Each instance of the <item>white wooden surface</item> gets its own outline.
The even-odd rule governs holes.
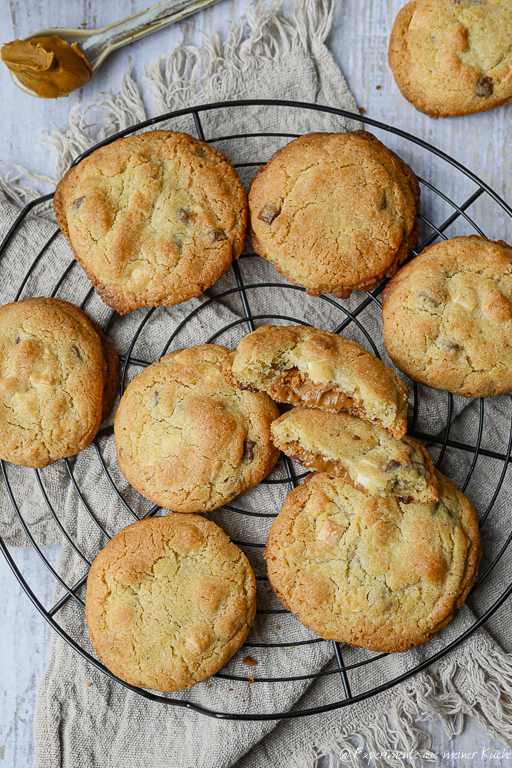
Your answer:
[[[387,65],[387,42],[393,18],[403,4],[402,0],[339,0],[328,45],[343,71],[358,102],[370,117],[394,124],[433,143],[471,168],[510,202],[512,197],[510,170],[512,159],[512,106],[465,118],[434,121],[419,113],[400,96]],[[4,67],[0,67],[0,157],[4,162],[0,172],[5,173],[14,162],[40,173],[53,175],[54,160],[50,149],[40,143],[54,123],[63,128],[72,104],[93,99],[103,90],[117,90],[123,71],[130,64],[137,81],[143,87],[144,66],[154,56],[166,53],[183,40],[200,43],[200,30],[226,32],[229,20],[241,18],[248,4],[247,0],[225,0],[215,7],[184,22],[179,27],[170,27],[113,54],[86,89],[65,99],[54,101],[32,99],[14,87]],[[49,649],[50,630],[18,585],[4,561],[0,557],[0,768],[31,768],[33,764],[32,720],[37,683],[44,669]],[[102,26],[146,7],[150,0],[135,0],[116,4],[91,0],[69,0],[57,3],[53,0],[0,0],[1,41],[5,42],[41,28],[52,26],[89,27]],[[446,736],[435,722],[428,725],[433,738],[432,749],[440,756],[438,763],[449,768],[498,767],[512,768],[512,759],[500,757],[503,748],[487,736],[475,720],[470,720],[461,736],[448,743]],[[53,589],[52,581],[33,550],[15,550],[15,558],[45,604],[50,602]],[[58,547],[47,548],[50,560],[57,561]],[[509,230],[500,234],[505,239],[512,236]],[[147,105],[151,113],[151,101],[146,92]],[[446,750],[453,756],[442,758]]]

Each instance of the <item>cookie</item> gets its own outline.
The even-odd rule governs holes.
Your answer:
[[[477,236],[460,236],[429,247],[402,269],[386,288],[383,297],[383,335],[387,351],[396,366],[414,380],[435,388],[470,397],[480,397],[503,394],[512,391],[512,248],[502,241],[492,242]]]
[[[309,294],[318,295],[333,292],[340,297],[348,297],[353,289],[369,289],[375,287],[379,278],[393,275],[416,243],[419,230],[415,218],[419,211],[420,191],[415,174],[403,161],[370,133],[359,131],[351,133],[330,134],[320,133],[306,135],[293,141],[273,155],[267,164],[258,170],[251,184],[249,199],[252,244],[256,252],[271,262],[277,270],[291,282],[305,287]]]
[[[399,12],[392,29],[389,50],[389,62],[400,91],[419,110],[433,117],[465,115],[486,110],[506,104],[512,100],[512,0],[412,0]]]
[[[361,491],[376,496],[398,496],[403,503],[420,502],[432,504],[438,501],[438,486],[431,457],[425,447],[413,438],[406,436],[399,440],[392,437],[388,431],[346,413],[331,413],[319,409],[295,408],[271,424],[272,441],[278,448],[300,464],[313,471],[324,472],[330,476],[339,477]]]
[[[276,406],[264,393],[243,392],[227,383],[218,368],[231,351],[222,346],[206,344],[201,346],[175,351],[149,366],[133,380],[124,393],[116,413],[114,425],[118,464],[126,479],[144,496],[160,505],[179,512],[204,512],[215,509],[254,487],[274,468],[280,454],[270,439],[270,423],[280,415]]]
[[[222,369],[226,379],[244,390],[262,390],[277,402],[314,407],[331,411],[346,411],[384,427],[399,439],[407,432],[408,391],[398,377],[378,359],[355,342],[333,333],[306,326],[278,326],[266,325],[245,336],[223,364]]]
[[[64,176],[55,193],[54,208],[61,231],[68,239],[76,256],[98,293],[107,304],[123,314],[142,306],[173,305],[199,295],[217,281],[243,249],[247,212],[247,201],[243,186],[233,166],[221,152],[186,134],[166,131],[152,131],[133,136],[122,138],[94,151]]]
[[[117,392],[119,363],[117,353],[83,311],[65,301],[40,297],[26,299],[0,307],[0,458],[18,465],[39,468],[76,454],[91,442],[112,406]]]
[[[186,689],[216,673],[242,645],[246,638],[256,612],[256,586],[253,572],[245,555],[216,524],[199,516],[176,514],[146,519],[122,529],[95,558],[87,579],[86,618],[94,651],[110,671],[131,685],[168,692]]]
[[[271,527],[265,553],[270,581],[279,599],[308,627],[323,638],[342,642],[380,652],[403,651],[427,641],[451,620],[454,610],[462,605],[474,581],[481,553],[477,518],[473,505],[454,483],[436,471],[439,487],[439,501],[434,505],[401,503],[397,498],[368,496],[341,480],[319,473],[288,495],[283,508]]]

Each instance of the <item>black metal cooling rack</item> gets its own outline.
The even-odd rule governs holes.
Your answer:
[[[36,542],[17,500],[18,489],[9,479],[8,465],[1,461],[1,471],[14,514],[31,544],[65,593],[49,610],[45,608],[25,579],[4,541],[0,538],[0,547],[16,577],[32,602],[54,630],[96,668],[143,698],[175,706],[189,708],[213,717],[243,720],[269,720],[314,714],[346,706],[388,689],[418,672],[451,651],[491,617],[512,593],[512,583],[507,586],[474,624],[452,642],[397,677],[391,674],[384,684],[361,691],[353,691],[353,673],[357,669],[385,659],[387,655],[364,652],[348,663],[344,657],[353,650],[332,642],[335,665],[311,675],[305,675],[300,665],[294,665],[292,649],[326,641],[313,637],[283,642],[260,643],[249,640],[243,647],[276,653],[285,649],[288,654],[289,675],[250,678],[255,685],[284,685],[290,682],[313,680],[332,675],[339,680],[339,695],[335,700],[302,710],[297,708],[283,712],[220,712],[188,699],[172,698],[130,686],[117,678],[73,639],[59,623],[59,612],[71,600],[84,610],[82,594],[90,562],[66,531],[48,494],[40,470],[33,470],[41,495],[41,501],[84,566],[84,575],[75,584],[68,584],[50,563]],[[74,165],[96,149],[118,138],[167,121],[189,116],[193,119],[197,137],[210,143],[224,142],[229,156],[229,142],[243,140],[246,146],[258,139],[271,136],[285,143],[299,134],[272,132],[237,133],[219,136],[205,136],[201,119],[211,111],[264,106],[275,107],[311,115],[329,114],[333,118],[361,121],[375,130],[390,134],[433,155],[452,170],[468,179],[476,188],[460,205],[426,179],[419,179],[424,191],[429,191],[437,202],[433,215],[420,214],[424,236],[414,255],[439,238],[446,239],[446,232],[456,222],[463,222],[474,234],[485,235],[467,211],[482,197],[497,205],[506,218],[512,219],[512,210],[492,189],[459,163],[431,145],[395,127],[383,124],[365,116],[327,107],[291,101],[250,100],[211,104],[185,109],[155,117],[117,133],[76,158]],[[478,431],[468,443],[450,439],[450,432],[454,410],[454,397],[445,392],[446,422],[442,431],[431,434],[419,425],[420,388],[413,384],[414,405],[409,433],[438,446],[437,467],[441,464],[447,450],[463,452],[473,457],[461,487],[465,490],[475,471],[479,457],[488,457],[496,462],[497,478],[493,495],[485,510],[479,510],[480,526],[486,522],[501,491],[509,464],[512,460],[512,423],[508,443],[503,453],[487,449],[481,445],[487,405],[484,399],[479,400]],[[245,254],[232,267],[236,286],[221,292],[188,314],[170,336],[161,354],[166,352],[182,328],[210,304],[235,294],[239,296],[244,317],[225,325],[204,342],[213,342],[226,331],[239,325],[245,334],[260,322],[304,323],[304,319],[268,313],[255,315],[251,311],[251,297],[254,291],[269,291],[274,288],[303,291],[300,287],[281,282],[250,283],[243,279],[245,259],[260,258],[253,254]],[[326,302],[340,314],[340,320],[332,330],[339,334],[350,326],[357,328],[374,354],[379,355],[378,347],[360,318],[369,306],[380,311],[379,297],[386,285],[384,281],[374,290],[367,293],[351,311],[344,302],[326,295],[314,300]],[[107,541],[110,537],[87,502],[86,488],[82,488],[75,476],[72,460],[64,460],[68,481],[76,493],[80,514],[89,515]],[[136,343],[155,310],[149,309],[140,323],[122,360],[122,389],[125,383],[128,365],[144,366],[152,362],[139,359],[133,355]],[[95,438],[92,449],[107,478],[114,497],[121,503],[132,520],[140,518],[120,492],[100,450],[99,438]],[[0,257],[4,254],[29,213],[51,199],[54,195],[48,194],[31,202],[22,210],[0,246]],[[512,530],[498,551],[493,554],[472,590],[484,590],[491,575],[512,542]],[[56,229],[38,252],[19,285],[14,300],[20,300],[34,270],[43,262],[50,246],[60,233]],[[295,475],[294,464],[284,457],[284,477],[273,474],[263,482],[282,486],[285,493],[296,485],[305,475]],[[247,683],[248,676],[221,672],[214,677],[226,684]],[[74,265],[73,260],[56,280],[51,296],[56,296]],[[255,513],[227,504],[226,509],[235,514],[275,517],[273,513]],[[253,161],[234,165],[238,168],[255,168],[267,159],[259,157]],[[263,548],[264,541],[236,542],[245,548]],[[437,209],[448,206],[449,214],[436,224],[432,219],[438,216]],[[259,609],[263,615],[288,613],[281,608]],[[107,334],[113,321],[123,321],[112,311],[104,328]],[[79,305],[84,309],[93,295],[92,287]],[[154,505],[145,515],[155,514],[160,508]],[[102,434],[113,440],[111,431]]]

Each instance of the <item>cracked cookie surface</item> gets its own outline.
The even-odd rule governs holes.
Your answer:
[[[462,236],[429,247],[403,268],[387,286],[383,295],[383,335],[387,351],[396,366],[414,380],[435,388],[466,396],[479,397],[503,394],[512,391],[512,248],[502,241],[494,242],[475,236]]]
[[[270,439],[270,423],[280,415],[275,403],[263,393],[242,392],[225,380],[219,368],[231,351],[213,343],[176,351],[149,366],[132,381],[124,393],[116,413],[114,425],[118,464],[126,479],[143,495],[158,504],[178,512],[204,512],[215,509],[254,487],[274,468],[280,454]]]
[[[385,427],[398,439],[407,432],[408,390],[398,377],[378,359],[355,342],[333,333],[306,326],[278,326],[266,325],[244,337],[222,366],[222,370],[228,381],[243,389],[262,390],[277,402],[314,407],[331,411],[336,410],[346,411]]]
[[[46,466],[60,459],[74,455],[87,446],[95,436],[102,421],[108,414],[115,398],[118,382],[118,354],[109,344],[103,334],[81,310],[68,302],[40,297],[26,299],[0,307],[0,458],[15,464],[37,468]]]
[[[255,173],[249,193],[252,243],[256,252],[271,262],[277,270],[293,283],[304,286],[309,294],[318,295],[334,291],[337,296],[348,297],[353,289],[367,289],[376,286],[379,278],[393,275],[416,243],[418,230],[415,218],[419,210],[420,189],[415,174],[403,161],[370,133],[358,131],[353,133],[331,134],[309,134],[293,141],[279,151]]]
[[[107,304],[123,314],[142,306],[173,305],[199,295],[217,281],[243,249],[247,212],[246,194],[237,173],[227,158],[219,151],[183,132],[151,131],[139,135],[122,138],[95,151],[66,174],[58,185],[54,200],[54,208],[60,228],[69,241],[78,260],[101,297]]]
[[[389,62],[398,86],[405,97],[419,110],[433,117],[465,115],[490,109],[512,101],[512,0],[412,0],[400,11],[394,23],[389,46]]]
[[[395,498],[368,497],[339,479],[318,473],[289,494],[281,511],[271,527],[265,553],[270,582],[283,605],[296,614],[301,622],[322,637],[381,652],[404,651],[428,640],[451,620],[454,610],[462,605],[475,579],[480,557],[480,543],[477,519],[473,505],[454,483],[436,471],[439,487],[439,502],[435,504],[402,504]]]
[[[256,586],[253,572],[245,555],[216,524],[200,516],[173,513],[164,517],[148,518],[122,529],[96,557],[90,569],[87,582],[86,617],[92,644],[101,661],[116,675],[132,685],[167,692],[186,689],[214,674],[225,664],[244,642],[254,618],[256,607]]]
[[[425,447],[407,435],[400,440],[395,439],[387,430],[346,413],[331,413],[319,409],[295,408],[271,424],[272,441],[280,450],[308,469],[341,478],[356,488],[371,495],[382,496],[398,496],[403,503],[419,502],[432,503],[438,502],[438,486],[431,457]]]

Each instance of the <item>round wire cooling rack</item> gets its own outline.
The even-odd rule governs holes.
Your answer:
[[[34,473],[42,504],[83,565],[83,575],[72,585],[53,567],[38,544],[19,504],[19,487],[10,478],[9,465],[1,461],[1,471],[13,513],[37,553],[63,591],[63,595],[49,610],[41,603],[1,538],[0,548],[25,592],[52,628],[82,656],[103,673],[140,696],[153,701],[191,709],[213,717],[242,720],[271,720],[319,713],[350,705],[390,688],[433,663],[452,650],[489,619],[512,593],[512,583],[492,592],[492,603],[455,639],[429,655],[427,643],[420,662],[415,658],[400,676],[390,668],[388,656],[325,641],[304,630],[296,618],[269,599],[258,607],[259,617],[288,622],[292,632],[285,641],[275,633],[270,642],[259,642],[259,635],[252,632],[237,657],[249,651],[279,657],[279,674],[248,675],[246,669],[231,663],[214,677],[217,685],[281,686],[303,684],[302,693],[309,681],[331,678],[337,682],[333,699],[300,709],[293,700],[286,711],[258,711],[257,702],[251,711],[216,711],[214,707],[184,695],[168,696],[130,686],[113,675],[59,623],[59,613],[71,602],[84,609],[83,593],[90,561],[68,532],[45,486],[44,470],[23,470]],[[419,178],[423,193],[432,197],[425,213],[421,212],[422,237],[414,255],[439,238],[446,239],[451,225],[463,226],[479,236],[485,234],[467,211],[479,201],[495,205],[505,220],[512,219],[512,210],[492,189],[452,158],[417,137],[367,117],[328,107],[289,101],[251,100],[202,105],[155,117],[115,134],[77,157],[75,164],[99,147],[127,135],[164,122],[171,127],[175,119],[189,118],[199,139],[212,143],[222,142],[224,151],[229,157],[231,142],[242,143],[251,160],[234,164],[237,169],[252,171],[269,157],[251,157],[251,146],[259,153],[262,139],[275,139],[277,148],[300,134],[258,131],[206,136],[202,123],[211,111],[241,109],[250,114],[251,108],[265,106],[313,118],[328,115],[332,121],[350,119],[358,121],[401,142],[401,147],[421,151],[472,185],[473,189],[460,205],[426,178]],[[386,280],[371,292],[357,293],[355,303],[324,296],[309,300],[302,289],[283,280],[254,281],[251,267],[259,257],[246,252],[217,285],[217,291],[173,326],[158,357],[166,353],[187,326],[197,321],[214,305],[222,313],[225,303],[235,296],[241,305],[240,317],[227,321],[194,343],[225,342],[226,333],[240,337],[262,323],[306,324],[306,319],[272,311],[272,291],[303,292],[304,299],[328,310],[336,320],[330,330],[338,333],[355,331],[364,345],[379,357],[383,342],[366,328],[368,313],[380,314],[380,299]],[[486,415],[494,405],[482,398],[478,403],[478,417],[464,441],[449,437],[458,404],[452,394],[427,391],[437,399],[437,412],[445,414],[442,429],[431,429],[422,422],[422,393],[428,390],[412,383],[413,407],[409,433],[433,445],[437,467],[441,467],[449,451],[468,457],[466,475],[458,481],[464,491],[477,476],[483,456],[491,461],[495,480],[487,507],[477,510],[481,526],[486,523],[501,492],[512,456],[512,423],[506,444],[499,451],[485,446]],[[113,500],[124,508],[128,523],[160,511],[158,505],[139,513],[118,486],[117,476],[105,457],[104,441],[113,441],[112,427],[103,429],[87,449],[107,479]],[[130,368],[137,370],[153,362],[137,356],[137,344],[151,329],[156,307],[137,314],[137,326],[126,349],[119,349],[122,366],[122,392]],[[70,490],[76,494],[77,514],[89,516],[106,542],[112,535],[87,500],[87,490],[76,476],[72,459],[62,460]],[[305,477],[286,456],[263,484],[285,494]],[[487,589],[512,540],[512,527],[494,552],[490,553],[471,592]],[[47,251],[59,235],[58,228],[44,243],[21,279],[13,300],[22,299],[36,268],[54,269]],[[54,197],[50,194],[33,201],[22,210],[0,246],[0,257],[5,254],[29,213]],[[305,674],[304,651],[320,644],[327,645],[331,662]],[[358,671],[372,664],[380,664],[382,684],[356,691]],[[222,514],[272,520],[276,512],[246,509],[237,502],[221,508]],[[52,296],[56,297],[76,264],[73,259],[61,273],[51,273],[55,280]],[[235,541],[250,555],[263,549],[264,539],[253,541]],[[107,335],[122,318],[113,310],[103,328]],[[263,311],[254,311],[255,297],[269,297]],[[95,293],[89,287],[79,306],[85,309]],[[258,584],[264,587],[266,576],[257,574]]]

